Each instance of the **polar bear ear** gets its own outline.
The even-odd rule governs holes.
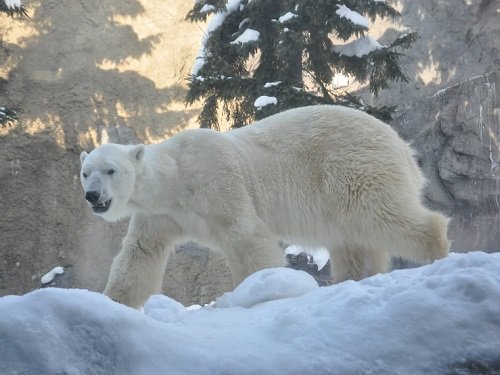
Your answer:
[[[82,165],[85,159],[88,155],[89,154],[85,151],[82,151],[80,155],[80,161]]]
[[[144,156],[145,150],[145,146],[142,144],[138,144],[140,145],[137,145],[130,150],[130,154],[133,160],[137,161],[141,161]]]

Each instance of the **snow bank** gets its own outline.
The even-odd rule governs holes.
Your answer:
[[[316,288],[300,296],[258,303],[247,309],[237,305],[225,308],[211,307],[189,310],[165,296],[153,296],[145,306],[145,314],[118,304],[99,294],[82,290],[44,289],[21,296],[0,297],[0,374],[198,374],[422,374],[473,373],[499,373],[500,367],[500,254],[474,253],[453,255],[434,264],[415,269],[400,270],[366,279],[360,282],[348,282],[328,287]],[[289,274],[285,277],[282,270],[274,269],[252,276],[245,281],[247,290],[257,302],[277,283],[296,283],[301,276]]]

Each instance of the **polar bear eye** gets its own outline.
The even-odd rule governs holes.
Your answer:
[[[115,173],[115,170],[113,169],[109,169],[107,172],[108,175],[111,175]]]
[[[82,173],[83,178],[87,178],[89,176],[85,173]]]

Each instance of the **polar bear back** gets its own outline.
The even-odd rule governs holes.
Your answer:
[[[170,214],[183,227],[196,234],[200,240],[211,240],[215,227],[225,227],[230,223],[252,217],[252,226],[257,221],[281,238],[291,241],[305,238],[318,239],[319,244],[341,235],[335,231],[364,231],[352,223],[360,223],[360,217],[371,215],[374,223],[384,210],[390,215],[391,207],[421,206],[419,199],[424,179],[413,157],[413,150],[388,125],[361,111],[339,106],[311,106],[286,111],[264,119],[251,125],[224,133],[206,129],[186,130],[159,144],[146,146],[145,163],[150,170],[139,191],[148,191],[149,212]]]
[[[395,190],[403,189],[410,196],[418,196],[424,182],[423,177],[413,157],[413,151],[389,126],[363,112],[339,106],[318,106],[295,109],[265,119],[244,128],[228,132],[226,136],[232,140],[243,161],[242,165],[251,166],[247,176],[247,183],[255,188],[255,200],[268,207],[287,207],[287,215],[292,213],[302,215],[318,211],[312,207],[324,206],[344,217],[348,210],[364,197],[376,195],[378,190],[385,195],[401,196],[401,190],[396,194]]]

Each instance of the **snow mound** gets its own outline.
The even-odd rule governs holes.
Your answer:
[[[227,292],[216,300],[217,307],[232,307],[239,306],[248,308],[260,303],[280,299],[297,297],[307,293],[319,287],[317,283],[313,277],[304,271],[298,271],[288,268],[272,268],[262,270],[251,275],[247,278],[231,292]]]
[[[154,295],[149,298],[144,307],[144,313],[150,317],[156,320],[166,323],[175,322],[179,321],[184,317],[187,312],[186,308],[180,303],[166,296],[162,295]]]
[[[100,294],[83,290],[41,289],[22,296],[0,297],[0,374],[132,374],[137,375],[160,374],[290,374],[457,374],[500,373],[500,253],[473,252],[466,254],[456,254],[421,268],[402,270],[372,277],[359,282],[350,281],[328,287],[316,288],[298,297],[274,300],[242,308],[241,303],[225,308],[212,307],[188,310],[167,297],[153,296],[145,305],[145,314],[116,303]],[[268,270],[249,277],[233,295],[246,300],[255,292],[261,302],[268,289],[291,289],[303,276],[280,270]]]

